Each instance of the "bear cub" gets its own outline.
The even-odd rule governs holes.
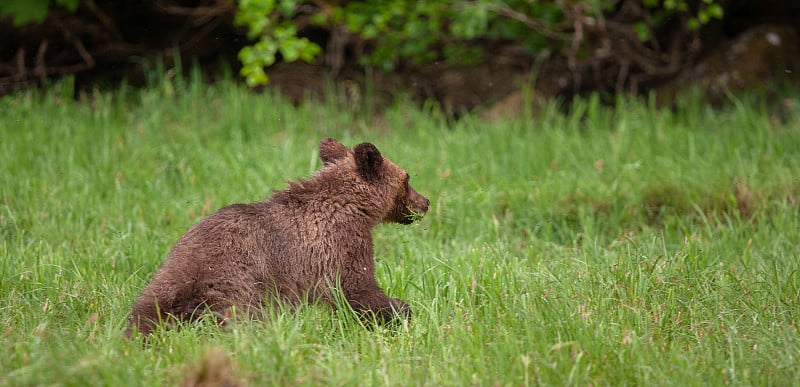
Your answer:
[[[429,200],[415,191],[409,184],[409,174],[382,155],[372,143],[363,143],[349,149],[334,139],[326,138],[319,144],[319,154],[324,166],[308,179],[289,183],[288,189],[277,191],[264,201],[226,206],[199,222],[177,241],[163,264],[132,306],[126,338],[137,331],[144,335],[150,334],[159,322],[192,321],[208,311],[222,319],[232,316],[232,308],[252,318],[262,317],[264,309],[277,306],[278,302],[289,305],[318,300],[333,305],[334,296],[331,286],[339,286],[347,302],[366,321],[390,322],[394,319],[411,317],[411,310],[405,302],[386,295],[376,282],[371,230],[381,222],[409,224],[428,210]]]

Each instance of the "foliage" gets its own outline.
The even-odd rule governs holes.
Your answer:
[[[241,73],[245,78],[248,84],[252,86],[265,84],[269,81],[267,76],[264,72],[264,68],[273,65],[276,60],[276,54],[280,53],[284,61],[291,62],[299,59],[308,62],[312,61],[321,51],[320,47],[306,38],[297,36],[297,27],[292,20],[299,2],[298,0],[239,0],[239,6],[235,19],[237,25],[246,26],[248,30],[248,38],[258,40],[253,45],[242,48],[239,53],[239,59],[242,63]]]
[[[3,0],[0,4],[0,17],[11,17],[16,25],[20,25],[31,22],[40,22],[45,19],[52,5],[62,6],[70,11],[75,11],[81,0]]]
[[[617,71],[627,74],[628,68],[620,68],[619,63],[634,61],[643,73],[661,73],[666,68],[674,72],[675,63],[664,64],[664,53],[656,33],[660,29],[669,27],[692,31],[714,18],[722,18],[723,9],[717,0],[703,0],[696,3],[685,0],[649,0],[622,2],[613,0],[579,1],[473,0],[420,2],[407,0],[357,1],[326,4],[311,12],[311,21],[333,30],[344,25],[349,33],[370,44],[370,49],[361,53],[359,59],[363,65],[373,65],[387,71],[395,69],[404,61],[417,64],[442,60],[455,65],[476,63],[492,53],[486,51],[488,42],[518,41],[531,56],[541,54],[565,57],[572,71],[577,71],[578,62],[585,63],[611,62]],[[249,9],[239,10],[252,16],[242,23],[258,27],[274,11],[269,8],[259,13]],[[258,73],[257,65],[273,63],[275,59],[267,53],[268,60],[259,61],[248,55],[241,55],[248,73]],[[295,39],[296,30],[287,30],[285,34],[277,29],[259,33],[267,39]],[[293,1],[281,1],[287,11],[298,4]],[[314,48],[303,58],[311,60],[320,52]],[[636,41],[614,38],[618,35],[635,37]],[[264,76],[258,75],[247,80],[260,81]],[[681,34],[675,34],[677,40],[687,40]],[[683,25],[674,26],[676,19]],[[291,12],[284,12],[287,19]],[[328,55],[343,55],[335,52]]]
[[[238,56],[242,64],[241,73],[250,86],[265,84],[269,81],[264,69],[280,60],[288,62],[317,60],[325,46],[327,51],[325,57],[335,72],[345,55],[355,54],[362,65],[375,66],[387,71],[398,69],[404,64],[414,65],[442,61],[450,65],[467,65],[480,62],[495,54],[495,45],[518,41],[520,51],[531,64],[541,58],[550,58],[558,66],[565,67],[572,77],[573,89],[579,90],[585,77],[608,83],[618,91],[626,88],[635,92],[638,83],[677,73],[692,57],[698,36],[697,29],[711,20],[723,17],[722,1],[716,0],[580,0],[558,1],[494,0],[422,1],[399,0],[377,1],[240,0],[234,3],[222,1],[203,7],[149,5],[146,12],[186,16],[188,25],[195,26],[209,23],[208,17],[228,17],[236,5],[234,24],[245,28],[252,43],[241,49]],[[74,28],[63,33],[88,40],[69,39],[83,66],[63,65],[58,72],[80,71],[93,65],[91,48],[98,46],[90,40],[110,35],[130,46],[115,27],[114,12],[106,12],[91,1],[86,6],[88,20],[100,27],[82,31],[68,25],[86,25],[86,19],[77,24],[63,23],[59,28]],[[0,2],[0,16],[11,16],[16,24],[42,21],[55,5],[74,11],[80,4],[79,0],[9,0]],[[202,40],[210,29],[201,29],[191,41]],[[24,68],[11,78],[25,78],[30,71]],[[49,46],[42,39],[30,44],[45,49]],[[602,84],[590,88],[603,89],[610,85]],[[108,8],[118,7],[114,2],[102,6]],[[315,41],[308,39],[313,28]]]
[[[443,59],[453,64],[467,64],[479,61],[484,53],[474,41],[483,40],[513,39],[522,41],[533,50],[542,50],[548,43],[538,34],[531,34],[529,29],[520,22],[502,17],[497,11],[503,2],[493,0],[445,2],[446,1],[420,2],[404,0],[387,1],[347,2],[343,7],[334,7],[327,19],[320,13],[315,20],[319,23],[344,24],[350,32],[366,40],[375,42],[373,50],[360,58],[365,65],[376,65],[387,71],[396,68],[401,60],[409,60],[416,64],[425,63]],[[563,15],[555,3],[518,1],[517,6],[521,12],[550,23],[563,21]]]
[[[702,0],[696,8],[696,12],[692,14],[690,3],[685,0],[664,0],[661,2],[658,0],[643,0],[643,4],[648,8],[653,9],[662,9],[662,12],[657,12],[654,17],[662,21],[666,18],[678,13],[686,13],[690,15],[688,22],[688,27],[692,29],[696,29],[714,19],[721,19],[724,13],[721,4],[715,0]]]
[[[613,109],[601,107],[597,99],[579,100],[564,110],[550,105],[534,120],[482,122],[469,115],[449,124],[438,112],[398,103],[373,123],[341,111],[333,102],[297,106],[270,93],[253,94],[229,81],[206,86],[174,77],[146,89],[88,93],[75,103],[70,85],[60,84],[43,94],[31,92],[0,99],[0,297],[0,385],[176,385],[209,347],[218,347],[232,358],[237,375],[251,385],[790,385],[798,379],[798,304],[800,300],[800,219],[797,215],[800,198],[800,114],[797,96],[786,100],[778,118],[757,102],[741,100],[730,110],[714,112],[687,98],[669,111],[621,99]],[[338,137],[349,145],[369,140],[411,173],[415,186],[433,202],[423,222],[409,226],[387,225],[376,230],[377,279],[390,295],[408,300],[415,312],[413,322],[396,330],[364,330],[348,316],[320,306],[280,312],[265,322],[243,322],[223,328],[201,323],[159,333],[146,345],[121,339],[131,303],[152,276],[172,244],[196,221],[225,204],[257,200],[318,169],[316,144],[324,136]]]

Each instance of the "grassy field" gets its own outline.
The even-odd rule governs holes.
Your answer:
[[[225,373],[224,358],[229,357],[234,377],[246,385],[760,385],[793,385],[800,379],[800,112],[796,97],[767,104],[743,101],[716,112],[689,100],[673,111],[655,109],[641,103],[620,101],[614,109],[603,108],[594,100],[577,101],[566,115],[550,106],[533,119],[486,123],[470,117],[450,121],[432,109],[399,103],[377,118],[365,118],[329,102],[296,107],[270,94],[254,94],[228,83],[207,86],[164,81],[145,91],[92,92],[74,103],[68,84],[44,94],[24,94],[0,99],[0,348],[0,385],[171,385],[180,383],[206,359]],[[315,145],[327,135],[351,145],[368,140],[411,174],[414,187],[432,200],[431,210],[422,222],[409,226],[385,225],[374,231],[378,281],[391,296],[407,300],[415,312],[412,323],[396,329],[365,330],[346,313],[318,306],[282,313],[267,321],[237,324],[227,329],[201,323],[158,333],[148,346],[122,339],[130,306],[177,239],[198,220],[226,204],[260,200],[292,180],[307,177],[320,166]]]

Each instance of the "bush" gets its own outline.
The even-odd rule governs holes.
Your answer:
[[[262,68],[275,62],[274,54],[279,50],[286,60],[313,60],[321,51],[317,45],[297,36],[299,30],[293,22],[299,8],[303,7],[311,22],[332,31],[343,26],[346,31],[368,47],[359,58],[361,65],[376,66],[387,71],[396,69],[403,63],[414,65],[443,60],[452,65],[470,64],[485,59],[487,42],[516,41],[530,57],[543,56],[563,62],[572,73],[577,89],[588,67],[595,70],[594,79],[614,81],[613,87],[635,91],[640,82],[676,73],[691,58],[692,46],[698,38],[697,31],[700,26],[723,16],[723,10],[717,0],[688,1],[684,0],[653,0],[621,1],[609,0],[549,2],[533,2],[522,0],[472,0],[419,2],[411,0],[328,2],[305,3],[294,0],[258,1],[241,1],[237,21],[250,28],[250,37],[261,37],[255,44],[242,50],[240,57],[244,66],[242,73],[251,85],[266,83]]]
[[[300,1],[292,0],[239,0],[239,7],[235,19],[235,24],[247,27],[248,31],[247,35],[251,39],[257,39],[256,43],[242,48],[238,55],[243,66],[240,72],[245,77],[247,84],[252,86],[265,84],[269,81],[267,76],[264,72],[264,67],[270,66],[276,62],[276,54],[280,53],[284,61],[291,62],[301,59],[310,63],[321,51],[319,45],[311,42],[306,38],[297,36],[297,25],[292,21]]]
[[[468,65],[488,59],[497,44],[516,44],[520,53],[532,63],[544,59],[570,72],[569,82],[574,91],[585,89],[608,89],[637,92],[639,85],[675,75],[699,53],[699,28],[713,19],[722,18],[724,12],[719,0],[575,0],[553,1],[502,0],[463,0],[418,2],[409,0],[367,0],[363,1],[237,0],[233,22],[238,26],[244,27],[252,43],[239,50],[238,57],[242,64],[241,73],[251,86],[268,83],[264,69],[279,61],[315,61],[325,49],[327,63],[336,73],[346,52],[354,54],[362,66],[373,66],[387,71],[439,61],[452,65]],[[78,0],[7,0],[0,3],[0,16],[10,16],[16,24],[41,21],[57,6],[74,12],[82,3]],[[229,21],[235,4],[219,0],[206,5],[189,7],[167,6],[160,2],[148,5],[141,14],[165,12],[178,7],[178,14],[195,16],[196,25],[204,25],[210,15]],[[127,15],[132,3],[105,2],[98,4],[88,2],[83,16],[103,19],[101,28],[130,22],[110,19]],[[60,24],[69,28],[86,23]],[[206,30],[190,32],[202,35]],[[82,36],[73,30],[71,36]],[[195,40],[207,38],[199,35]]]
[[[0,18],[7,17],[11,17],[16,25],[19,25],[31,22],[40,22],[45,19],[52,5],[61,6],[71,11],[75,11],[79,4],[80,0],[41,0],[37,1],[21,0],[5,0],[0,3]]]

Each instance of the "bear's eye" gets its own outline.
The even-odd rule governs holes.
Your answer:
[[[408,192],[410,189],[410,182],[409,184],[410,179],[410,175],[406,175],[406,177],[404,181],[404,186],[406,191]]]

